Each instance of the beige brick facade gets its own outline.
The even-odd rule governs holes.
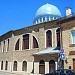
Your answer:
[[[66,61],[65,59],[63,67],[65,68],[69,68],[70,65],[72,70],[73,68],[73,59],[75,59],[75,55],[69,55],[70,51],[74,51],[75,50],[75,46],[72,47],[71,44],[72,44],[72,40],[71,37],[72,39],[71,31],[74,30],[75,30],[75,20],[68,22],[60,24],[56,23],[59,21],[57,20],[53,20],[55,21],[45,22],[47,23],[42,23],[35,25],[25,28],[16,30],[14,31],[9,32],[5,34],[0,37],[1,44],[0,51],[0,71],[1,69],[1,63],[3,60],[3,71],[5,71],[5,62],[8,61],[8,67],[7,71],[13,72],[13,67],[14,61],[17,61],[18,62],[17,71],[17,72],[21,72],[20,71],[22,72],[22,66],[23,61],[26,61],[27,63],[27,69],[26,73],[31,73],[33,72],[37,74],[38,72],[39,74],[39,68],[37,72],[37,67],[39,67],[40,61],[43,60],[45,61],[45,67],[47,67],[47,65],[49,70],[49,63],[50,60],[54,60],[55,62],[56,68],[55,66],[56,70],[58,66],[58,59],[59,55],[58,57],[59,54],[51,54],[37,55],[33,55],[33,53],[38,53],[36,52],[42,51],[47,49],[46,44],[46,32],[49,30],[51,30],[52,34],[52,47],[57,47],[57,41],[56,30],[59,28],[61,28],[61,36],[60,34],[61,40],[61,48],[65,49],[64,50],[64,53],[66,57]],[[22,49],[23,43],[23,35],[26,35],[24,34],[29,34],[29,49],[24,50]],[[39,48],[33,48],[33,35],[36,38],[39,46]],[[19,50],[15,50],[15,46],[18,39],[20,39],[19,44]],[[7,41],[9,38],[9,49],[7,52]],[[3,44],[4,40],[5,42],[4,52],[2,52],[3,50]],[[50,73],[48,72],[50,71],[45,68],[45,73]],[[67,64],[66,62],[67,60]]]
[[[67,59],[67,64],[64,60],[64,68],[67,68],[68,69],[70,65],[72,70],[73,68],[73,59],[75,59],[75,55],[70,55],[70,51],[75,51],[75,46],[71,46],[73,45],[72,42],[72,33],[70,32],[75,31],[75,20],[72,20],[72,21],[61,24],[62,34],[62,41],[65,55]]]

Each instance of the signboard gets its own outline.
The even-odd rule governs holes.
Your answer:
[[[61,60],[65,60],[65,54],[60,54],[60,58]]]
[[[62,49],[64,48],[60,49],[60,53],[64,53],[64,49]]]

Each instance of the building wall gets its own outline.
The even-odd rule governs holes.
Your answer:
[[[8,61],[8,70],[6,71],[13,71],[13,65],[14,61],[17,61],[18,62],[17,71],[22,71],[22,65],[23,61],[26,61],[27,63],[27,73],[31,73],[33,70],[33,66],[34,58],[33,53],[35,53],[41,50],[45,50],[46,48],[46,32],[47,30],[51,30],[52,32],[52,47],[56,47],[56,30],[60,27],[57,25],[52,25],[50,26],[48,22],[47,26],[45,25],[46,26],[41,26],[39,27],[39,31],[35,31],[33,28],[31,32],[27,31],[29,32],[26,31],[26,33],[25,32],[24,30],[22,34],[20,34],[14,35],[14,34],[9,38],[10,40],[9,50],[7,53],[5,48],[4,52],[1,52],[2,48],[0,50],[0,64],[2,60],[4,62],[3,65],[3,69],[5,72],[5,62]],[[29,47],[30,45],[29,49],[23,50],[22,49],[22,44],[23,40],[22,42],[23,36],[25,34],[27,34],[31,35],[29,36],[30,38],[29,37],[30,41]],[[35,36],[38,42],[39,46],[39,48],[32,48],[33,45],[32,36]],[[15,50],[15,45],[18,39],[20,39],[19,50]],[[6,42],[8,38],[4,40],[6,41],[4,42]],[[4,39],[1,43],[2,43],[3,46],[3,43]],[[7,43],[6,46],[7,48]]]
[[[63,43],[62,47],[64,50],[64,52],[66,59],[64,62],[64,68],[70,69],[69,68],[70,65],[72,70],[73,68],[73,59],[75,59],[75,54],[71,55],[70,56],[70,51],[75,51],[75,46],[72,46],[72,35],[71,31],[75,30],[75,25],[74,27],[75,23],[75,20],[68,22],[61,25],[62,27],[61,26],[62,30],[62,43]]]

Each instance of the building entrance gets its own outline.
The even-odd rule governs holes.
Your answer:
[[[75,59],[73,59],[73,70],[75,70]]]
[[[49,63],[49,73],[56,71],[55,70],[55,61],[54,60],[50,60]]]
[[[44,60],[41,60],[39,64],[39,74],[45,74],[45,64]]]

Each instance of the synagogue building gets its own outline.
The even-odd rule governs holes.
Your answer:
[[[31,26],[19,29],[10,31],[0,36],[0,71],[7,72],[14,72],[18,73],[18,72],[38,74],[43,74],[52,72],[58,69],[59,68],[71,69],[75,70],[75,15],[73,12],[72,14],[71,8],[68,7],[65,9],[66,13],[66,14],[63,18],[60,11],[56,6],[46,3],[48,4],[46,4],[42,6],[37,10],[33,21],[33,25],[31,25]]]

